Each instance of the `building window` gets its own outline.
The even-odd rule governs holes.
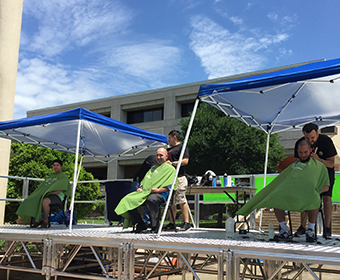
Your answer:
[[[146,122],[149,122],[163,120],[163,114],[164,110],[163,107],[161,108],[157,108],[145,110],[133,111],[127,112],[127,123],[130,124]]]
[[[192,112],[194,107],[194,103],[193,102],[191,103],[185,103],[181,104],[181,117],[189,117],[191,112]]]

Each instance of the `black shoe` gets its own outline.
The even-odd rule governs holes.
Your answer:
[[[147,227],[144,222],[142,223],[138,223],[134,232],[135,233],[141,233],[142,231],[147,229]]]
[[[295,232],[294,236],[297,237],[298,237],[305,234],[306,232],[305,228],[301,225],[300,226],[296,232]]]
[[[307,229],[306,234],[306,242],[310,242],[311,243],[316,241],[316,237],[314,232],[313,229]]]
[[[331,228],[325,227],[326,234],[325,232],[326,237],[331,237],[332,233],[331,232]]]
[[[158,233],[159,226],[158,228],[158,226],[156,227],[152,227],[151,229],[151,233]]]
[[[181,231],[186,231],[192,227],[190,223],[183,223],[183,224],[180,228]]]
[[[163,228],[161,229],[166,230],[175,230],[176,228],[175,224],[171,223],[167,224],[169,225],[163,226]]]

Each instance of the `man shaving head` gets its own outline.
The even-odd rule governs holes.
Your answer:
[[[311,154],[312,150],[310,142],[306,140],[301,140],[298,145],[298,154],[301,161],[302,162],[307,162],[311,158]]]

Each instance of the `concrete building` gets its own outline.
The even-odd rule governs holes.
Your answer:
[[[189,112],[192,110],[200,85],[211,83],[221,83],[245,77],[283,69],[292,66],[282,67],[249,73],[193,83],[129,94],[89,101],[31,111],[26,114],[32,116],[64,111],[79,107],[82,107],[114,119],[154,132],[165,135],[173,129],[181,130],[179,123],[182,117],[189,117]],[[119,159],[112,162],[107,166],[102,163],[89,160],[84,161],[84,165],[86,169],[94,174],[96,178],[101,179],[132,178],[134,174],[140,165],[147,156],[155,152],[155,150],[147,150],[134,158],[124,159]],[[295,140],[302,136],[301,132],[288,132],[280,134],[282,144],[286,149],[286,156],[292,156]],[[340,139],[337,133],[334,133],[337,129],[332,127],[330,135],[335,141],[336,146],[340,148]],[[337,170],[339,170],[340,157],[336,158]]]

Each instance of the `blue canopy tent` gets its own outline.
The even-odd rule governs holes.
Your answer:
[[[199,102],[205,102],[219,110],[223,111],[227,116],[234,117],[250,126],[264,131],[267,135],[267,142],[264,173],[266,179],[269,147],[269,138],[271,133],[286,131],[300,131],[305,123],[314,122],[321,128],[328,126],[335,126],[340,124],[340,59],[324,60],[291,67],[287,66],[282,70],[265,70],[263,74],[250,76],[225,83],[201,85],[197,97],[188,127],[182,150],[183,153],[188,140]],[[183,155],[181,154],[180,161]]]
[[[132,156],[153,145],[167,144],[167,138],[163,135],[150,132],[109,118],[82,108],[75,109],[63,112],[31,117],[15,120],[0,122],[0,137],[24,143],[31,144],[56,150],[75,154],[75,164],[72,193],[70,209],[73,214],[74,206],[74,197],[80,169],[81,161],[78,166],[78,160],[79,156],[86,157],[92,157],[103,162],[109,162],[115,159],[119,156]],[[72,228],[72,221],[70,224],[70,231]]]
[[[311,122],[317,123],[320,128],[328,126],[334,126],[340,124],[340,59],[334,59],[334,60],[314,62],[296,67],[241,79],[222,84],[205,85],[201,85],[197,98],[222,111],[228,116],[238,119],[244,122],[248,125],[259,129],[265,132],[268,136],[265,162],[264,175],[267,171],[267,167],[269,143],[269,137],[271,133],[286,131],[300,131],[305,124]]]

